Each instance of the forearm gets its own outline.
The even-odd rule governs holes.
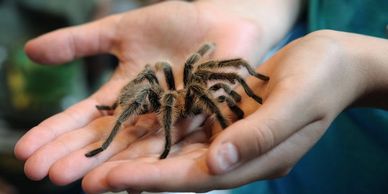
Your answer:
[[[199,0],[198,3],[206,3],[211,4],[216,7],[226,10],[229,12],[245,18],[251,21],[256,24],[260,29],[264,39],[269,48],[282,39],[290,29],[296,21],[304,5],[304,0],[243,0],[245,1],[237,0]]]

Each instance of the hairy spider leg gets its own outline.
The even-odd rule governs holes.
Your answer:
[[[203,45],[202,46],[199,50],[198,48],[197,54],[198,53],[202,56],[204,56],[206,53],[215,48],[215,43],[209,42],[210,43],[206,43]]]
[[[221,103],[226,102],[226,103],[231,111],[236,115],[237,119],[242,119],[244,117],[244,113],[241,109],[236,103],[236,101],[232,98],[228,96],[227,96],[222,95],[217,98],[217,101]]]
[[[173,72],[170,64],[166,62],[159,62],[155,64],[156,69],[159,70],[159,69],[163,70],[167,84],[169,90],[176,90],[176,88],[174,78]]]
[[[158,112],[161,106],[159,94],[156,92],[152,90],[151,90],[149,94],[148,93],[148,98],[150,105],[153,110],[148,110],[142,113],[144,114],[150,111],[153,111]]]
[[[222,128],[226,128],[229,124],[228,120],[224,117],[222,113],[210,95],[199,85],[195,84],[191,84],[188,88],[192,93],[194,98],[198,99],[199,102],[203,104],[204,108],[206,108],[209,112],[214,113]]]
[[[187,116],[190,112],[192,109],[194,102],[194,94],[190,91],[192,90],[187,89],[186,91],[185,98],[184,103],[185,101],[184,108],[184,115]]]
[[[109,111],[114,110],[116,109],[118,105],[117,101],[115,102],[110,106],[108,105],[96,105],[96,109],[103,111]]]
[[[235,83],[235,80],[237,80],[243,88],[247,95],[252,98],[257,102],[261,104],[262,104],[262,98],[256,95],[252,90],[247,84],[242,77],[235,73],[221,73],[206,71],[202,71],[199,73],[208,74],[207,77],[208,80],[226,80],[233,84]]]
[[[123,111],[117,120],[111,132],[108,137],[101,146],[101,147],[95,149],[85,154],[86,157],[90,157],[94,156],[103,151],[110,145],[120,128],[123,123],[131,116],[138,115],[140,112],[142,107],[142,103],[146,97],[150,95],[150,93],[155,93],[152,89],[148,88],[144,88],[146,89],[141,90],[137,96],[136,96],[134,101]],[[154,96],[158,94],[151,94],[152,95]]]
[[[145,69],[137,75],[135,79],[132,80],[129,84],[133,83],[137,84],[142,82],[142,81],[146,79],[151,85],[158,84],[159,84],[158,80],[154,72],[149,64],[148,63],[145,67]]]
[[[256,72],[249,63],[244,60],[240,58],[234,58],[236,59],[231,59],[219,61],[210,61],[200,64],[197,69],[199,70],[204,69],[222,68],[227,67],[231,67],[240,68],[241,66],[245,68],[248,72],[251,75],[255,77],[264,81],[268,81],[269,79],[269,77],[267,76]]]
[[[116,135],[122,124],[124,122],[128,119],[128,117],[134,114],[139,109],[141,104],[137,102],[133,102],[127,109],[125,109],[116,122],[109,136],[108,137],[101,146],[101,147],[95,149],[85,154],[86,157],[91,157],[101,152],[107,148],[113,140],[113,139]]]
[[[222,88],[228,96],[222,95],[217,98],[217,101],[221,103],[226,102],[226,103],[231,111],[235,114],[238,119],[242,119],[244,117],[244,113],[238,106],[236,102],[240,102],[241,101],[241,97],[238,93],[233,90],[232,90],[230,86],[224,83],[217,83],[213,85],[207,90],[214,92]]]
[[[150,67],[150,65],[146,65],[144,70],[137,75],[136,78],[131,81],[128,85],[133,84],[137,84],[143,81],[144,80],[146,80],[152,85],[158,84],[158,81],[156,76],[154,72]],[[118,105],[117,99],[112,105],[96,105],[96,109],[103,111],[111,111],[116,109]]]
[[[186,61],[184,65],[184,73],[183,77],[184,87],[186,87],[187,86],[192,74],[193,65],[199,61],[205,54],[209,52],[215,47],[214,43],[206,43],[195,53],[190,56]]]
[[[233,98],[235,100],[233,101],[240,102],[241,100],[241,96],[231,88],[228,84],[222,83],[217,83],[213,85],[209,88],[210,91],[214,91],[214,92],[222,88],[225,92],[227,94]]]
[[[160,156],[159,158],[162,159],[166,158],[170,151],[172,142],[171,137],[171,130],[177,118],[176,111],[176,101],[177,96],[176,91],[170,91],[172,92],[168,92],[163,95],[162,100],[161,113],[160,111],[161,116],[159,120],[162,125],[163,128],[165,133],[165,143],[164,150]]]

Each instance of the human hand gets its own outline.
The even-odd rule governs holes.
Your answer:
[[[109,161],[93,170],[84,177],[83,186],[89,193],[97,193],[109,190],[118,191],[122,190],[137,191],[194,191],[201,192],[214,189],[223,189],[239,186],[257,180],[272,178],[286,175],[297,161],[307,152],[322,135],[333,119],[345,108],[353,103],[362,101],[366,104],[374,105],[366,102],[371,91],[378,91],[382,84],[387,92],[388,81],[383,72],[379,73],[375,70],[388,72],[388,68],[376,68],[377,64],[387,60],[381,60],[387,50],[387,41],[371,38],[362,37],[345,33],[323,31],[314,33],[295,41],[281,50],[273,57],[259,68],[259,72],[264,72],[272,78],[267,85],[254,79],[249,79],[249,84],[265,98],[264,104],[259,108],[244,94],[241,107],[250,115],[242,120],[238,121],[220,133],[210,144],[203,131],[198,131],[174,146],[177,151],[164,160],[158,160],[157,156],[160,152],[163,144],[153,136],[147,138],[132,145],[128,150],[117,155]],[[360,53],[358,47],[367,48],[371,45],[381,45],[378,50],[372,46],[369,51],[373,51],[377,55],[373,57]],[[369,68],[365,69],[365,61]]]
[[[32,129],[20,139],[15,148],[15,153],[18,158],[26,160],[25,169],[26,175],[34,180],[39,180],[48,175],[55,184],[66,184],[81,178],[89,171],[115,155],[144,134],[141,130],[125,130],[117,136],[115,141],[108,150],[93,158],[86,158],[84,154],[99,145],[101,140],[116,118],[112,116],[103,116],[96,110],[95,105],[113,103],[121,87],[131,79],[148,63],[153,63],[160,60],[167,59],[176,65],[175,70],[179,73],[179,68],[188,54],[205,42],[210,41],[217,43],[217,49],[212,58],[242,57],[255,64],[264,52],[269,49],[286,30],[273,30],[278,33],[267,34],[261,27],[265,25],[248,17],[240,16],[240,12],[226,11],[222,9],[222,5],[215,6],[207,2],[192,3],[176,2],[166,2],[126,13],[112,16],[89,24],[59,30],[30,41],[26,46],[26,52],[33,60],[43,63],[56,64],[63,63],[84,56],[108,52],[117,56],[120,63],[111,80],[89,98],[46,120]]]

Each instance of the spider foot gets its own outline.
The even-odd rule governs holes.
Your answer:
[[[249,96],[254,99],[257,103],[262,104],[263,101],[261,97],[254,95]]]
[[[111,105],[96,105],[96,109],[102,111],[112,111],[116,109],[118,105],[118,103],[116,102]]]
[[[168,148],[166,148],[160,156],[159,159],[164,159],[168,156],[170,149]]]
[[[264,81],[268,81],[270,79],[269,76],[268,76],[258,73],[255,72],[254,76],[259,79],[263,80]]]
[[[103,151],[105,150],[101,147],[98,148],[93,150],[85,154],[86,157],[92,157],[98,154]]]
[[[97,110],[106,111],[113,110],[111,106],[105,105],[97,105],[95,106]]]
[[[117,105],[116,103],[111,106],[107,105],[97,105],[95,106],[98,111],[99,109],[99,111],[103,112],[103,114],[113,115],[115,108],[116,110]]]

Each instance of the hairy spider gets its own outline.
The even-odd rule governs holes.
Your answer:
[[[172,69],[169,63],[165,62],[157,62],[154,67],[146,65],[144,70],[138,74],[136,78],[123,87],[117,100],[112,106],[100,105],[95,106],[99,110],[114,110],[117,106],[121,107],[123,111],[119,116],[109,136],[100,147],[85,154],[86,157],[91,157],[105,150],[110,144],[124,121],[135,116],[147,113],[154,112],[158,115],[158,119],[165,133],[165,143],[164,150],[160,156],[160,160],[166,158],[169,153],[172,144],[171,133],[173,126],[177,119],[192,116],[204,112],[215,115],[222,128],[226,128],[230,123],[224,116],[217,105],[224,102],[236,116],[239,119],[243,118],[244,112],[238,107],[237,102],[241,101],[241,96],[233,90],[228,82],[232,84],[239,83],[247,94],[257,102],[262,104],[262,98],[254,94],[254,93],[241,76],[233,72],[219,72],[220,69],[225,70],[228,68],[245,68],[249,74],[265,81],[269,80],[269,77],[255,72],[255,71],[247,62],[240,58],[224,60],[213,60],[202,63],[197,63],[205,54],[210,52],[215,46],[211,43],[206,43],[198,51],[190,56],[186,61],[184,65],[183,80],[184,85],[183,89],[177,90],[174,81],[174,77]],[[163,71],[167,84],[167,89],[163,89],[160,85],[155,73],[158,71]],[[224,92],[218,97],[214,97],[214,92],[218,90],[222,88]],[[213,85],[208,88],[209,81],[214,81]]]

